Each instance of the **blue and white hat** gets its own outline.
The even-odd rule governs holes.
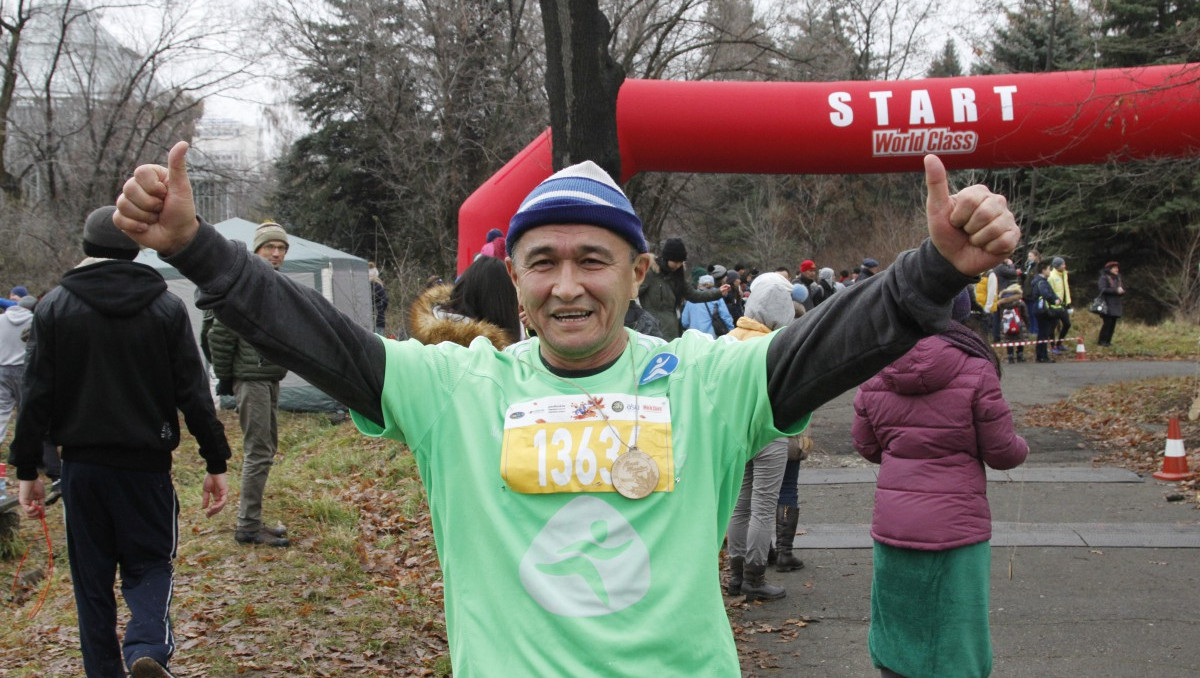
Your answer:
[[[549,224],[588,224],[608,229],[629,242],[638,253],[649,251],[644,238],[642,224],[625,194],[604,170],[590,160],[563,169],[544,180],[527,196],[511,220],[506,240],[507,252],[513,252],[515,243],[528,229]]]

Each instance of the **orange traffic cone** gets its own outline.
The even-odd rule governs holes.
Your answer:
[[[1166,481],[1177,481],[1189,479],[1195,474],[1188,471],[1185,449],[1180,430],[1178,418],[1171,417],[1169,423],[1162,470],[1153,474],[1154,478]]]
[[[1075,357],[1075,361],[1086,361],[1087,359],[1085,346],[1082,335],[1077,338],[1077,343]]]

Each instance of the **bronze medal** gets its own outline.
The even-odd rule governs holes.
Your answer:
[[[649,455],[641,451],[636,447],[631,447],[614,461],[611,470],[612,484],[619,494],[630,499],[640,499],[649,496],[657,486],[659,479],[659,470],[656,461]]]

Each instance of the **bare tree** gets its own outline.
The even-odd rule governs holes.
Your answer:
[[[840,0],[828,6],[841,18],[841,24],[851,42],[856,60],[854,79],[892,79],[914,75],[913,69],[923,69],[930,55],[930,50],[925,44],[925,31],[935,9],[934,0]]]
[[[19,200],[21,196],[19,178],[9,171],[8,164],[5,160],[9,137],[9,112],[13,105],[18,77],[22,38],[33,15],[31,3],[24,0],[14,2],[0,2],[0,29],[4,44],[3,61],[0,66],[3,71],[0,80],[0,191],[8,201]]]
[[[191,138],[194,123],[203,112],[203,97],[239,83],[255,60],[245,52],[262,43],[246,40],[238,32],[252,28],[245,22],[229,22],[218,15],[220,4],[169,0],[142,0],[104,4],[70,0],[35,2],[24,0],[9,4],[0,2],[0,38],[4,55],[0,105],[2,155],[0,163],[0,191],[5,215],[0,227],[10,251],[10,266],[53,276],[78,255],[76,249],[62,244],[78,242],[77,227],[88,210],[111,201],[133,166],[150,160],[159,161],[172,142]]]

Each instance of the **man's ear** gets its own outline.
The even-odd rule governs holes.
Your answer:
[[[644,281],[653,260],[653,255],[646,253],[639,253],[633,261],[631,299],[637,298],[639,287]]]
[[[514,261],[511,255],[504,259],[504,261],[512,283],[516,291],[519,305],[522,303],[521,296],[521,287],[519,283],[519,275],[517,269],[517,265]]]

